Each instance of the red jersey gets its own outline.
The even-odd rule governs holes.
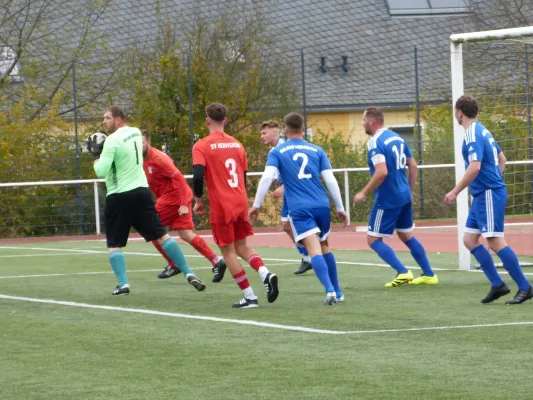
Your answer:
[[[239,217],[247,216],[248,208],[248,199],[244,179],[248,167],[246,154],[243,146],[240,142],[224,132],[214,132],[196,143],[193,148],[193,165],[205,165],[205,178],[209,199],[211,223],[226,223],[233,222]]]
[[[143,168],[147,178],[149,186],[156,197],[158,205],[188,205],[192,200],[192,191],[187,183],[185,178],[174,164],[171,158],[161,151],[150,146],[149,157],[143,161]]]

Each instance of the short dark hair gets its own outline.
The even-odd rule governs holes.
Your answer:
[[[471,96],[463,95],[456,101],[455,108],[461,111],[469,118],[476,118],[479,112],[479,106],[477,100]]]
[[[372,106],[371,107],[367,107],[365,111],[367,117],[368,117],[373,119],[380,124],[384,124],[384,117],[382,109],[380,107]]]
[[[303,132],[304,128],[304,120],[303,116],[298,113],[292,112],[288,114],[284,117],[284,122],[286,129],[292,133],[298,133]]]
[[[261,123],[260,130],[262,130],[266,128],[280,128],[280,123],[274,120],[268,120]]]
[[[126,119],[125,113],[121,107],[117,105],[110,105],[106,110],[106,112],[111,112],[112,116],[115,118],[120,118],[124,120]]]
[[[219,122],[223,122],[227,115],[227,107],[220,103],[216,103],[216,102],[210,104],[206,106],[205,110],[208,117],[212,120]]]
[[[150,141],[150,133],[146,130],[141,130],[142,136],[143,136],[147,139],[146,140]]]

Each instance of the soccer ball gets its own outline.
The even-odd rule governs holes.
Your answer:
[[[82,152],[90,152],[90,142],[95,140],[93,139],[96,138],[96,144],[98,145],[102,145],[105,140],[106,140],[107,136],[105,133],[97,132],[98,133],[94,133],[91,135],[86,139],[82,148]]]

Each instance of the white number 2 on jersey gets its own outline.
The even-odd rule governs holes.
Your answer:
[[[312,178],[312,174],[307,174],[305,173],[305,169],[308,163],[308,156],[304,153],[299,153],[301,152],[294,154],[293,159],[294,162],[300,158],[303,160],[298,174],[298,179],[308,179]]]
[[[407,158],[404,152],[404,145],[403,142],[400,146],[400,151],[396,145],[392,147],[392,150],[395,155],[396,159],[396,169],[402,169],[406,167]]]
[[[235,188],[238,187],[238,177],[236,173],[236,163],[234,159],[230,158],[225,161],[225,167],[229,169],[229,173],[231,177],[232,178],[227,180],[228,183],[231,188]]]

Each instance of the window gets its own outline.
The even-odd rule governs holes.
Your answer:
[[[2,47],[0,51],[0,76],[4,76],[12,66],[16,58],[16,54],[14,50],[9,47]],[[21,64],[17,63],[10,72],[9,77],[9,82],[19,82],[23,81],[23,80],[19,73],[20,65]]]
[[[415,125],[399,125],[395,126],[391,126],[386,128],[393,131],[400,135],[408,144],[410,149],[412,153],[416,153],[418,148],[418,135],[417,130]],[[423,126],[421,126],[421,135],[423,138]]]
[[[396,17],[407,17],[430,16],[445,16],[450,15],[465,14],[470,12],[470,0],[385,0],[387,4],[390,15]]]

